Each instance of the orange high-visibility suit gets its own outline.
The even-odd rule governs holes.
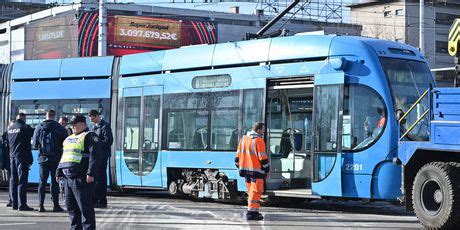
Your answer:
[[[253,212],[258,212],[260,207],[260,199],[264,189],[264,179],[269,170],[269,162],[264,141],[261,135],[254,131],[251,131],[241,138],[238,146],[237,155],[235,159],[235,163],[239,170],[240,176],[245,177],[248,194],[248,211]]]

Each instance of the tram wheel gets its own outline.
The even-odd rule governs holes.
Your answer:
[[[459,222],[460,214],[460,168],[452,163],[436,162],[432,162],[423,166],[418,172],[414,180],[412,198],[414,211],[420,222],[427,228],[431,229],[448,228],[452,228]]]
[[[176,182],[175,181],[171,181],[169,186],[168,189],[169,193],[172,195],[177,195],[178,193],[178,186]]]

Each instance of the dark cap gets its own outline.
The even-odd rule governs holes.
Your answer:
[[[89,111],[88,114],[90,116],[98,116],[99,114],[99,112],[97,110],[93,109]]]
[[[69,123],[69,124],[73,124],[71,125],[78,123],[78,122],[82,122],[86,124],[86,118],[82,115],[77,115],[73,117],[72,118]]]

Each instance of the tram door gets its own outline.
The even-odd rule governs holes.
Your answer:
[[[311,180],[311,162],[312,156],[311,152],[312,136],[313,88],[313,82],[311,78],[296,78],[292,79],[282,79],[270,80],[268,84],[266,114],[267,149],[270,157],[270,176],[267,180],[267,189],[301,189],[310,188]]]
[[[121,179],[124,186],[130,185],[135,186],[150,186],[157,187],[161,186],[161,168],[158,157],[160,132],[160,114],[163,86],[149,86],[147,87],[127,88],[123,90],[123,120],[124,118],[123,127],[123,155],[121,165]]]
[[[313,174],[312,193],[324,196],[342,196],[342,158],[341,153],[343,113],[344,77],[344,73],[332,73],[330,74],[315,75],[315,93],[313,133]]]

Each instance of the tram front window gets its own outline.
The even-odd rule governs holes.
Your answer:
[[[382,65],[389,82],[393,96],[394,110],[396,117],[400,117],[409,110],[409,109],[425,91],[435,84],[430,71],[426,63],[416,61],[386,58],[382,58],[381,61]],[[430,100],[428,96],[425,96],[408,115],[401,124],[401,131],[404,132],[421,117],[423,113],[429,109]],[[410,140],[425,141],[429,139],[429,115],[420,120],[413,129],[409,132],[407,136]]]

